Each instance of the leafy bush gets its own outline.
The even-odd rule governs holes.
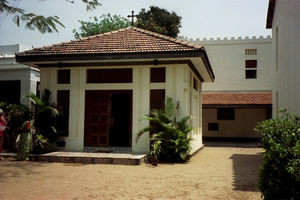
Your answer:
[[[265,200],[288,199],[295,200],[300,198],[300,122],[298,116],[281,111],[278,118],[263,121],[256,127],[256,131],[262,133],[262,137],[261,141],[263,146],[266,150],[263,157],[264,163],[259,172],[259,181],[258,186]]]
[[[142,134],[146,132],[150,132],[151,139],[150,160],[155,163],[158,159],[160,161],[175,162],[186,162],[189,158],[189,153],[191,149],[190,143],[191,139],[189,132],[190,133],[192,129],[187,123],[190,118],[189,116],[185,117],[179,121],[176,121],[175,112],[176,111],[173,100],[171,98],[167,98],[164,110],[155,110],[151,111],[150,115],[147,115],[145,119],[150,121],[150,126],[145,128],[140,131],[137,135],[136,142]]]
[[[33,118],[34,122],[32,127],[33,135],[33,153],[44,153],[49,151],[49,143],[54,143],[59,135],[57,130],[60,125],[58,122],[66,119],[63,115],[63,113],[59,113],[54,103],[51,102],[51,92],[47,89],[43,91],[41,99],[32,93],[26,96],[34,103],[34,110],[29,110],[29,108],[25,106],[6,103],[4,102],[0,102],[0,108],[4,109],[5,117],[6,121],[7,119],[8,124],[5,131],[6,145],[5,147],[10,151],[16,151],[17,146],[16,143],[16,139],[22,130],[24,122],[28,121]]]
[[[16,151],[17,146],[16,143],[17,136],[19,135],[21,130],[22,130],[24,122],[30,120],[31,116],[31,114],[28,108],[22,105],[11,104],[6,102],[0,102],[0,108],[2,108],[4,112],[5,116],[4,116],[7,122],[8,123],[6,127],[4,136],[5,138],[5,148],[8,148],[9,151]]]

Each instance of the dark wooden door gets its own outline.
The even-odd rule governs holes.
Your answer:
[[[111,114],[111,93],[108,91],[86,91],[85,114],[85,146],[108,146],[109,142],[109,130]]]

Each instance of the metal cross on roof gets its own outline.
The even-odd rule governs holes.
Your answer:
[[[137,19],[138,15],[134,15],[134,11],[132,11],[132,15],[128,15],[127,17],[129,18],[133,18],[132,19],[131,25],[134,26],[134,17],[136,17]]]

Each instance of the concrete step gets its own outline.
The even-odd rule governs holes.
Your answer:
[[[45,154],[37,155],[31,154],[29,155],[29,159],[33,161],[51,162],[72,163],[97,164],[110,164],[131,165],[138,165],[142,164],[145,160],[146,156],[146,154],[141,154],[135,155],[137,154],[119,153],[99,153],[77,152],[64,152],[60,151],[58,152],[54,152]],[[10,153],[0,153],[0,157],[16,157],[16,154]]]

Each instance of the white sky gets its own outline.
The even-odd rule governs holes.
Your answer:
[[[57,15],[66,28],[58,28],[59,33],[46,34],[42,34],[37,31],[26,30],[24,27],[17,27],[12,21],[11,16],[0,15],[0,45],[11,44],[22,44],[37,47],[67,41],[74,39],[72,31],[74,28],[78,29],[80,25],[78,20],[88,20],[89,17],[98,16],[109,13],[119,15],[126,17],[133,9],[137,14],[143,8],[147,9],[152,5],[167,9],[169,11],[175,11],[178,15],[182,17],[182,25],[179,35],[191,38],[207,38],[249,36],[261,36],[271,35],[271,30],[265,29],[268,4],[268,0],[174,0],[100,0],[102,6],[91,12],[85,11],[85,5],[81,3],[81,0],[75,0],[76,4],[70,4],[63,0],[15,0],[15,5],[23,9],[27,12],[35,12],[33,13],[49,16]]]

